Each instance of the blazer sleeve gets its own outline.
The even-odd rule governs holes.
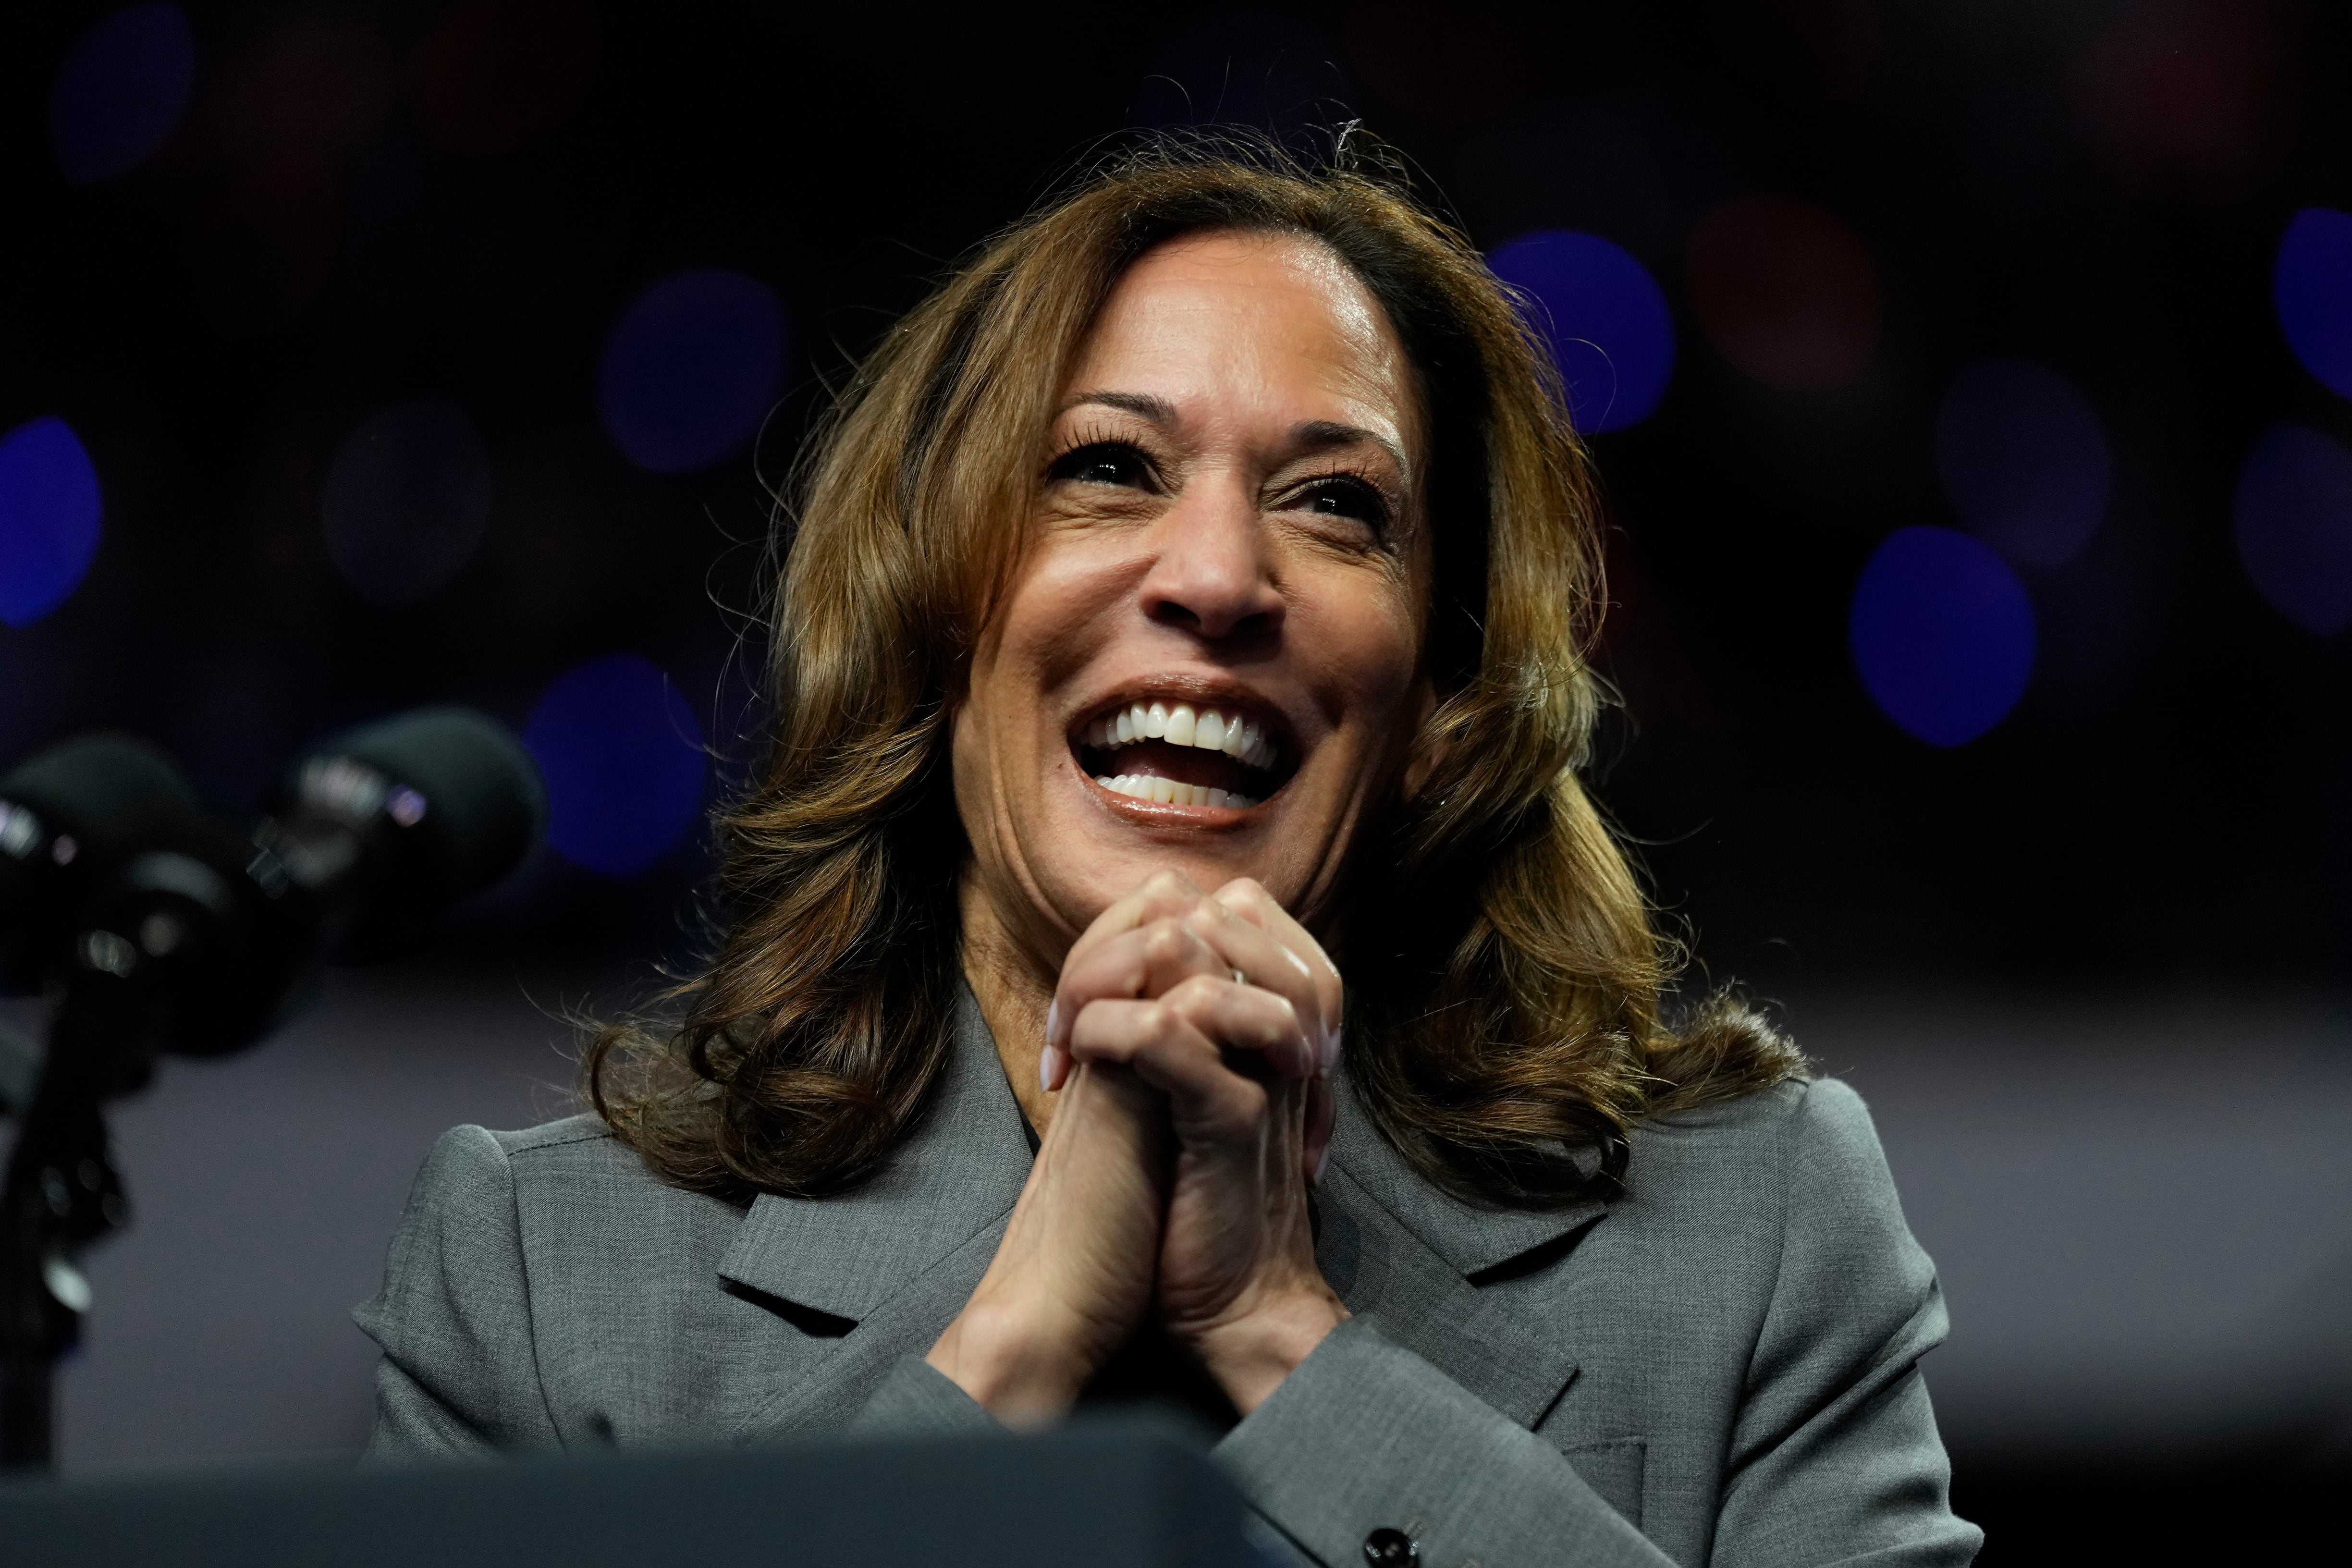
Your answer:
[[[1949,1468],[1917,1362],[1946,1337],[1948,1319],[1932,1264],[1907,1230],[1881,1147],[1861,1099],[1844,1084],[1825,1079],[1811,1085],[1797,1110],[1788,1142],[1787,1192],[1779,1276],[1749,1365],[1747,1392],[1733,1431],[1717,1522],[1716,1561],[1766,1568],[1839,1563],[1959,1568],[1975,1556],[1983,1533],[1949,1511]]]
[[[377,1373],[377,1419],[366,1455],[370,1461],[486,1454],[498,1449],[558,1447],[562,1443],[538,1376],[530,1290],[512,1172],[505,1151],[491,1133],[476,1125],[452,1129],[437,1141],[421,1170],[389,1250],[383,1289],[352,1314],[358,1324],[383,1351]]]
[[[1865,1563],[1891,1568],[1961,1568],[1973,1558],[1982,1533],[1948,1511],[1948,1470],[1916,1361],[1944,1336],[1945,1315],[1931,1268],[1903,1224],[1888,1172],[1861,1101],[1841,1084],[1809,1085],[1785,1138],[1781,1263],[1737,1419],[1709,1561],[1746,1568]],[[1217,1448],[1218,1457],[1255,1509],[1313,1559],[1330,1567],[1364,1561],[1367,1537],[1384,1527],[1415,1538],[1423,1563],[1479,1562],[1490,1568],[1570,1560],[1600,1568],[1670,1568],[1672,1561],[1603,1500],[1550,1443],[1495,1411],[1423,1359],[1381,1337],[1375,1323],[1359,1318],[1340,1326]]]

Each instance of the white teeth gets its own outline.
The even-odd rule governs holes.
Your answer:
[[[1144,774],[1097,776],[1094,781],[1106,790],[1141,800],[1158,803],[1246,810],[1259,804],[1255,797],[1207,786],[1189,785],[1155,775]]]
[[[1115,749],[1144,739],[1163,739],[1171,743],[1223,752],[1255,769],[1269,770],[1276,764],[1276,752],[1258,723],[1237,715],[1229,717],[1213,709],[1194,709],[1191,704],[1138,703],[1090,723],[1082,736],[1083,743],[1100,750]]]

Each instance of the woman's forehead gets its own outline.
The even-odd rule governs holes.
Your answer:
[[[1400,444],[1414,440],[1420,417],[1414,380],[1400,339],[1378,302],[1347,262],[1319,240],[1291,234],[1219,231],[1171,240],[1143,255],[1125,272],[1087,335],[1065,390],[1064,405],[1106,387],[1154,396],[1172,405],[1246,390],[1279,399],[1328,398],[1330,416],[1351,424],[1385,424]]]

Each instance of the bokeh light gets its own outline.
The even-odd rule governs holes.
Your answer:
[[[0,439],[0,622],[21,628],[41,619],[72,595],[88,572],[98,548],[103,510],[96,471],[79,439],[63,420],[47,416],[19,426]]]
[[[2233,498],[2233,525],[2241,562],[2259,591],[2284,617],[2316,636],[2332,637],[2352,623],[2352,452],[2327,436],[2298,424],[2284,422],[2272,426],[2256,443],[2241,469]]]
[[[1361,79],[1391,103],[1435,125],[1457,125],[1489,117],[1529,92],[1547,73],[1549,47],[1555,45],[1563,22],[1556,6],[1535,0],[1460,0],[1441,7],[1409,0],[1360,0],[1349,7],[1344,29],[1349,57]]]
[[[172,137],[189,104],[195,78],[194,43],[187,17],[177,5],[145,3],[114,12],[87,29],[61,61],[53,83],[47,117],[52,148],[64,178],[79,184],[124,174],[152,158]]]
[[[1885,58],[1888,43],[1870,0],[1716,0],[1710,10],[1716,40],[1726,62],[1747,77],[1771,85],[1788,100],[1808,108],[1847,102],[1866,89]]]
[[[338,447],[323,484],[321,509],[328,550],[341,574],[362,595],[379,606],[394,607],[420,601],[444,586],[470,560],[487,528],[491,502],[490,463],[480,435],[462,407],[445,397],[404,401],[379,411],[359,425]]]
[[[702,803],[707,766],[702,739],[689,707],[663,671],[639,656],[619,653],[574,667],[551,683],[527,722],[522,740],[542,770],[549,795],[548,844],[569,860],[602,875],[625,878],[645,870],[673,848],[695,823]]]
[[[1532,324],[1549,346],[1568,389],[1572,420],[1579,429],[1591,433],[1616,430],[1639,423],[1655,410],[1671,380],[1675,349],[1672,318],[1664,294],[1641,263],[1621,247],[1597,236],[1568,230],[1548,230],[1527,235],[1498,247],[1488,259],[1496,275],[1530,297]]]
[[[646,289],[625,310],[605,343],[601,367],[600,405],[606,429],[622,452],[636,466],[653,472],[681,472],[706,467],[733,451],[754,434],[778,395],[785,347],[783,308],[767,284],[737,272],[702,268],[673,275]]]
[[[2291,350],[2310,374],[2340,395],[2352,397],[2352,214],[2323,206],[2302,209],[2289,223],[2280,241],[2273,269],[2273,302],[2280,326]]]
[[[581,0],[462,0],[436,19],[419,52],[415,90],[418,119],[435,141],[454,151],[483,154],[508,151],[544,138],[563,121],[583,97],[594,72],[599,40],[596,16]]]
[[[1331,39],[1307,23],[1271,12],[1238,11],[1210,16],[1177,33],[1148,63],[1136,92],[1130,117],[1136,124],[1161,129],[1198,125],[1233,125],[1257,128],[1297,150],[1308,151],[1333,126],[1349,119],[1353,91]]]
[[[1765,384],[1788,391],[1826,391],[1844,385],[1862,374],[1878,342],[1883,298],[1877,269],[1865,243],[1836,216],[1813,204],[1775,195],[1759,195],[1732,202],[1704,217],[1693,229],[1687,253],[1687,281],[1693,310],[1710,342],[1734,364]]]
[[[2076,58],[2066,73],[2068,93],[2089,138],[2112,173],[2135,192],[2183,199],[2218,201],[2246,196],[2274,173],[2295,144],[2306,79],[2311,13],[2299,0],[2144,0],[2129,6]]]
[[[1997,552],[1971,535],[1948,529],[1920,526],[1902,529],[1885,540],[1868,561],[1855,586],[1849,625],[1852,652],[1863,684],[1881,710],[1906,731],[1932,744],[1952,748],[1975,739],[2000,722],[2021,698],[2034,664],[2035,633],[2031,602],[2015,574]]]
[[[2051,567],[2071,560],[2093,536],[2105,513],[2112,488],[2112,456],[2102,422],[2086,397],[2064,375],[2031,361],[1992,356],[1964,366],[1947,390],[1936,425],[1936,460],[1947,499],[1967,528],[2022,564]]]

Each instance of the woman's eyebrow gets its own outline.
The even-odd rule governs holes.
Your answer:
[[[1293,436],[1304,451],[1317,452],[1365,443],[1375,445],[1386,452],[1396,466],[1401,477],[1410,485],[1412,470],[1403,450],[1393,439],[1371,429],[1330,421],[1311,421],[1294,427]]]
[[[1058,412],[1065,413],[1080,405],[1093,405],[1109,407],[1132,414],[1158,426],[1165,427],[1176,422],[1174,406],[1163,399],[1150,395],[1105,390],[1082,392],[1068,398]]]
[[[1318,452],[1367,442],[1384,449],[1408,484],[1412,476],[1411,465],[1398,443],[1391,437],[1364,427],[1331,421],[1310,421],[1293,427],[1292,437],[1303,451]],[[1152,395],[1108,390],[1093,390],[1076,394],[1066,400],[1058,413],[1090,405],[1113,408],[1134,415],[1163,429],[1176,423],[1177,415],[1172,404]]]

